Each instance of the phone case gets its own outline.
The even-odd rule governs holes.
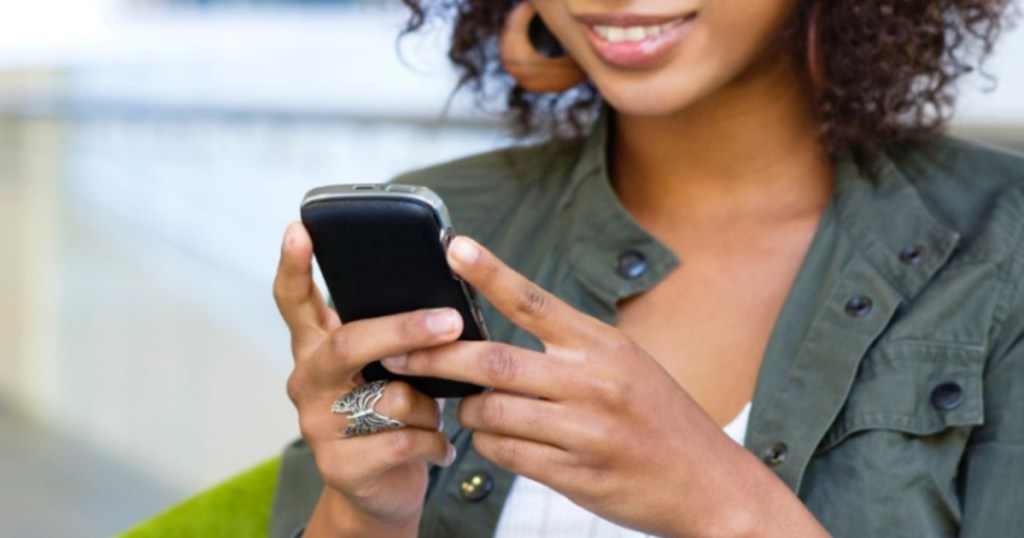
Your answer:
[[[446,244],[452,233],[449,217],[439,197],[426,188],[406,185],[340,185],[315,189],[308,193],[301,207],[302,220],[312,238],[315,257],[323,275],[336,309],[343,323],[426,308],[449,307],[456,309],[464,318],[461,340],[485,340],[488,335],[471,287],[451,272],[446,260]],[[361,371],[367,381],[382,379],[402,379],[431,397],[459,397],[483,391],[481,386],[443,379],[403,376],[391,373],[378,362],[372,362]]]

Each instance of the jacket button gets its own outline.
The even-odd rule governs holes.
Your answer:
[[[645,273],[648,267],[645,256],[640,252],[636,250],[629,250],[620,254],[616,262],[616,271],[622,277],[628,279],[636,279]]]
[[[926,251],[926,247],[919,244],[905,246],[900,253],[900,260],[904,263],[910,265],[915,265],[921,261]]]
[[[869,297],[863,296],[857,296],[852,298],[846,303],[845,310],[847,314],[853,317],[862,317],[870,313],[873,307],[873,302]]]
[[[935,408],[946,411],[954,410],[960,406],[963,402],[963,391],[960,385],[951,382],[942,384],[935,388],[931,394],[931,402]]]
[[[785,443],[777,442],[772,445],[765,450],[762,455],[762,460],[771,467],[777,466],[783,463],[788,457],[788,447]]]
[[[494,483],[490,475],[484,472],[476,472],[471,475],[461,482],[461,493],[464,500],[468,502],[477,502],[482,500],[488,496],[493,489]]]

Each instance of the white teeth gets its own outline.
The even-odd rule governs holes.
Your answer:
[[[616,26],[595,25],[592,27],[594,31],[607,41],[612,43],[627,42],[636,42],[657,36],[680,24],[686,19],[680,19],[659,25],[622,27]]]
[[[644,27],[630,27],[625,29],[625,39],[628,41],[639,41],[644,39],[647,37],[647,33]]]

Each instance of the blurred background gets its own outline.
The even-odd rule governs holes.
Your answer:
[[[283,391],[291,360],[287,332],[278,317],[270,293],[280,237],[307,188],[328,183],[382,181],[403,170],[510,143],[493,118],[475,112],[466,98],[444,110],[455,80],[444,59],[444,28],[396,42],[405,15],[396,0],[0,0],[0,536],[104,536],[276,454],[297,432],[296,418]],[[987,69],[999,83],[979,77],[966,81],[954,131],[964,136],[1024,150],[1024,31],[1008,32]]]

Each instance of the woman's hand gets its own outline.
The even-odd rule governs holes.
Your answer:
[[[274,286],[274,297],[291,333],[295,367],[288,381],[288,394],[298,411],[302,436],[313,451],[325,488],[305,535],[372,536],[415,536],[427,483],[427,462],[446,466],[454,460],[454,449],[439,431],[440,413],[437,402],[402,382],[389,382],[374,410],[404,423],[406,427],[359,437],[346,437],[343,432],[350,422],[344,415],[331,413],[332,402],[364,382],[358,372],[369,362],[454,341],[462,331],[461,317],[452,309],[421,311],[341,324],[336,313],[326,305],[311,277],[312,245],[302,224],[294,223],[287,229]]]
[[[487,458],[512,471],[547,484],[589,510],[628,527],[660,535],[726,535],[768,531],[777,523],[788,536],[824,532],[795,496],[754,457],[726,437],[716,425],[663,368],[622,332],[570,307],[501,263],[495,256],[464,236],[454,239],[449,250],[449,265],[514,323],[540,340],[545,348],[542,353],[494,342],[459,342],[389,358],[384,365],[395,372],[453,379],[494,387],[495,391],[465,398],[459,406],[459,420],[474,431],[474,447]],[[775,495],[765,503],[758,498]]]

